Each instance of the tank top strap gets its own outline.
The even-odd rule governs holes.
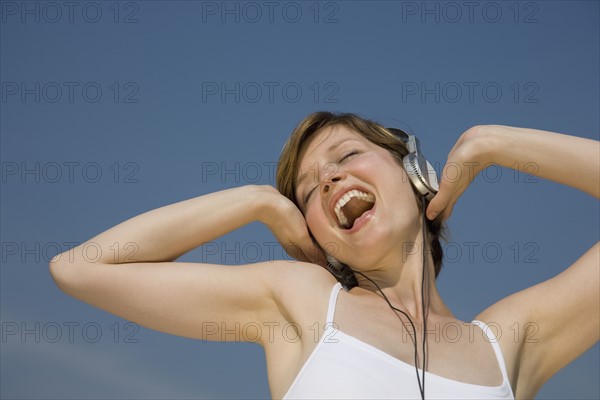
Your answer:
[[[329,326],[328,324],[334,323],[333,322],[335,312],[335,308],[339,292],[342,287],[341,283],[337,282],[332,289],[330,296],[329,304],[327,314],[326,321],[326,325],[324,326]]]
[[[504,382],[509,382],[508,376],[504,359],[500,346],[492,330],[488,325],[481,321],[477,320],[473,320],[472,323],[479,326],[483,330],[492,346],[496,356],[499,365],[503,376]]]

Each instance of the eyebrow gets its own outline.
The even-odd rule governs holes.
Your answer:
[[[347,141],[353,140],[357,140],[353,138],[345,138],[333,144],[327,149],[327,153],[329,153],[336,149],[338,147],[343,143]],[[296,181],[295,189],[296,188],[297,189],[300,185],[306,178],[310,172],[310,170],[301,174]]]

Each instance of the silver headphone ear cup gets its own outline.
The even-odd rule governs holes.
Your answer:
[[[425,160],[427,171],[428,172],[424,175],[426,176],[426,181],[427,181],[432,192],[434,192],[434,196],[439,190],[439,186],[437,173],[434,168],[429,162]]]
[[[419,142],[416,136],[408,134],[397,128],[386,128],[391,132],[401,141],[405,144],[409,152],[402,160],[406,172],[413,185],[421,195],[423,195],[429,202],[439,190],[437,174],[434,168],[425,158],[420,151],[419,146]]]
[[[426,159],[422,157],[417,157],[414,153],[410,153],[403,158],[403,164],[409,178],[419,193],[425,197],[429,202],[439,190],[437,175],[434,169]],[[425,166],[425,171],[420,167]]]

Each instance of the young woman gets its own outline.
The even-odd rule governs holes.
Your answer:
[[[74,250],[72,257],[59,257],[49,267],[57,286],[69,295],[148,328],[185,337],[207,340],[259,342],[265,349],[271,393],[274,398],[435,398],[520,399],[533,398],[545,381],[599,341],[599,281],[600,247],[597,243],[556,277],[513,294],[482,311],[472,322],[459,321],[437,293],[435,281],[441,267],[444,224],[461,194],[482,168],[492,162],[509,168],[535,162],[540,176],[600,197],[600,143],[593,140],[539,130],[492,125],[476,126],[463,133],[450,152],[442,177],[449,165],[463,167],[458,179],[441,179],[438,192],[430,201],[414,186],[401,162],[408,151],[404,142],[386,128],[353,114],[313,113],[297,126],[281,154],[276,187],[256,185],[242,186],[182,201],[141,214],[96,236]],[[266,224],[287,252],[299,261],[281,260],[235,266],[172,262],[190,250],[256,220]],[[537,342],[515,341],[510,334],[496,339],[491,325],[503,330],[515,324],[535,324]],[[96,263],[86,262],[78,250],[90,242],[104,250]],[[460,340],[434,340],[424,333],[452,326]],[[333,274],[327,260],[357,282],[344,289]],[[117,243],[122,249],[131,241],[137,246],[133,260],[123,251],[117,260],[109,249]]]

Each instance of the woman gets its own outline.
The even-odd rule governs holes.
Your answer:
[[[532,398],[546,380],[596,343],[599,337],[599,246],[598,242],[558,276],[512,295],[483,310],[472,322],[459,321],[444,303],[436,289],[435,280],[441,266],[442,252],[439,241],[456,201],[479,171],[491,162],[510,168],[535,162],[540,177],[563,183],[600,198],[600,142],[546,131],[502,126],[475,126],[462,134],[449,154],[437,195],[429,202],[413,185],[400,160],[408,152],[402,141],[381,126],[353,114],[312,113],[297,126],[281,155],[276,187],[248,185],[189,199],[141,214],[114,227],[74,249],[73,257],[58,257],[49,266],[58,288],[81,300],[149,328],[181,336],[205,340],[259,342],[265,349],[271,393],[274,398]],[[190,250],[256,220],[266,224],[287,252],[299,261],[281,260],[236,266],[172,262]],[[504,330],[515,324],[535,324],[537,341],[514,341],[510,334],[496,339],[491,325]],[[358,285],[344,291],[326,260],[345,270],[347,278],[356,277]],[[457,330],[456,340],[434,340],[421,334],[450,327]],[[89,242],[102,249],[100,261],[88,263],[79,251]],[[446,179],[448,166],[462,166],[462,173]]]

